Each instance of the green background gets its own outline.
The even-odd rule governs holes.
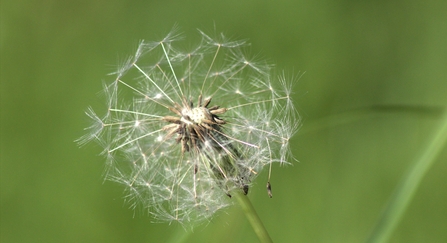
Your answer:
[[[199,227],[188,234],[177,224],[153,224],[150,217],[139,211],[133,212],[123,202],[122,186],[102,180],[104,159],[97,155],[101,150],[96,144],[79,148],[73,141],[84,133],[82,129],[90,124],[84,112],[88,106],[102,107],[102,99],[96,95],[120,58],[132,53],[140,39],[155,40],[164,35],[177,23],[187,36],[196,36],[196,27],[210,32],[215,28],[237,39],[250,38],[252,53],[261,55],[291,76],[306,72],[294,85],[294,101],[304,122],[299,132],[291,141],[293,153],[299,161],[288,167],[274,167],[272,182],[274,198],[268,199],[265,188],[266,170],[259,176],[249,195],[274,242],[364,242],[371,232],[388,200],[405,173],[423,152],[435,134],[447,103],[447,1],[294,1],[290,0],[164,1],[51,1],[9,1],[1,1],[1,224],[0,241],[5,242],[175,242],[182,236],[185,242],[258,242],[240,208],[235,206],[218,214],[208,225]],[[390,242],[447,242],[447,149],[444,148],[425,176],[398,226],[391,236]]]

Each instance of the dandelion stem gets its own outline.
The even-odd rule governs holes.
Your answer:
[[[186,231],[183,229],[179,229],[174,232],[175,233],[170,234],[170,236],[169,240],[165,241],[168,243],[177,243],[186,242],[190,236],[192,232],[193,231]]]
[[[248,220],[252,226],[260,241],[260,242],[265,243],[271,243],[273,242],[259,217],[249,199],[249,198],[241,193],[234,193],[234,197],[238,200],[238,202],[241,206]]]
[[[414,164],[409,170],[392,196],[388,205],[385,209],[375,228],[373,229],[372,233],[367,241],[369,243],[374,243],[385,242],[390,238],[391,234],[398,224],[414,195],[424,176],[436,159],[437,156],[445,146],[447,142],[447,111],[445,111],[444,117],[439,129],[436,132],[432,140],[428,145],[426,149]]]

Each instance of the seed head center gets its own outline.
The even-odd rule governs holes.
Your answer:
[[[208,109],[201,107],[195,107],[197,108],[189,109],[186,108],[182,110],[182,114],[181,121],[189,125],[197,124],[201,124],[206,118],[208,113],[209,113]]]

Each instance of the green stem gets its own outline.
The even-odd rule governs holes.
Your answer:
[[[245,214],[253,229],[262,243],[271,243],[273,242],[270,237],[261,220],[257,214],[254,208],[249,199],[246,195],[244,195],[241,193],[234,193],[234,197],[237,199],[243,210]]]
[[[168,240],[165,242],[170,243],[177,243],[186,242],[186,241],[189,237],[192,232],[191,230],[186,230],[183,228],[178,228],[174,233],[170,234],[170,236]]]
[[[415,193],[422,179],[435,160],[437,156],[443,149],[447,141],[447,114],[446,112],[439,129],[432,140],[428,145],[425,151],[410,169],[397,188],[388,205],[377,224],[367,242],[370,243],[381,243],[387,241],[396,227]]]

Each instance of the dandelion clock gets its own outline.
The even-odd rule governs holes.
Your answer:
[[[94,121],[79,142],[83,144],[89,141],[94,141],[101,145],[106,161],[106,179],[120,183],[125,186],[125,199],[131,207],[141,206],[149,212],[155,221],[177,221],[183,224],[192,224],[208,220],[215,212],[233,204],[235,197],[249,203],[246,197],[254,180],[265,166],[270,172],[272,163],[286,163],[289,158],[289,140],[299,127],[299,119],[291,100],[291,83],[282,76],[272,76],[271,64],[246,56],[247,41],[230,40],[222,34],[212,36],[198,30],[201,40],[190,49],[185,49],[184,38],[174,29],[163,39],[151,42],[141,41],[135,53],[124,61],[113,74],[113,79],[104,85],[106,100],[106,109],[98,113],[88,108],[87,115]],[[271,196],[269,178],[265,178],[269,196]]]

